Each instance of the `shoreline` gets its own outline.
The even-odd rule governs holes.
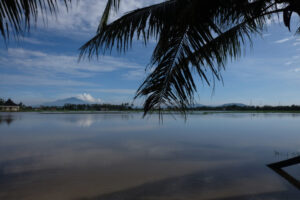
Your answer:
[[[120,110],[116,111],[16,111],[6,112],[0,111],[0,115],[2,113],[29,113],[50,114],[122,114],[139,113],[143,113],[143,110]],[[254,111],[252,110],[246,110],[240,111],[242,110],[234,111],[214,110],[197,110],[193,111],[186,111],[186,115],[193,114],[228,114],[232,113],[232,114],[236,113],[255,114],[281,113],[292,114],[300,114],[300,111],[293,111],[273,110],[275,111],[267,110]],[[183,114],[179,111],[169,111],[165,110],[167,111],[162,111],[162,114]],[[152,111],[152,112],[148,114],[157,114],[160,112],[158,111]]]

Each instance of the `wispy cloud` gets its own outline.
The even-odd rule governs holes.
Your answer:
[[[37,39],[33,37],[23,37],[22,39],[21,37],[21,42],[23,42],[32,44],[37,45],[48,45],[52,46],[56,45],[53,43],[42,41]]]
[[[64,32],[69,35],[90,35],[94,33],[99,25],[100,19],[107,2],[106,0],[89,0],[87,1],[78,1],[72,5],[72,7],[66,10],[63,5],[59,6],[61,9],[57,16],[58,17],[53,16],[48,18],[46,28],[42,20],[39,21],[38,26],[43,29],[47,29],[56,30],[60,32]],[[150,1],[146,0],[125,0],[121,2],[120,10],[118,14],[112,13],[110,21],[118,18],[129,11],[149,5],[164,1],[162,0],[154,0]],[[63,2],[58,2],[61,4]]]
[[[87,61],[83,61],[78,63],[78,59],[77,55],[67,55],[46,53],[41,51],[34,51],[26,49],[20,48],[9,48],[8,51],[2,51],[0,52],[2,67],[7,66],[13,67],[21,71],[28,73],[35,73],[33,74],[42,73],[53,74],[57,73],[75,77],[88,77],[93,76],[97,73],[111,72],[122,69],[139,69],[142,67],[135,63],[130,62],[123,59],[109,56],[103,56],[97,60]]]
[[[127,80],[143,80],[141,79],[145,78],[146,74],[146,71],[143,69],[136,69],[138,70],[133,70],[126,72],[128,73],[123,74],[123,78],[125,78]]]
[[[300,68],[295,68],[293,71],[298,73],[299,71],[300,73]]]
[[[274,43],[280,44],[283,43],[287,42],[293,39],[293,37],[286,37],[288,38],[284,38],[280,40],[275,41]]]
[[[44,76],[21,75],[8,74],[1,73],[0,76],[0,85],[5,86],[58,86],[62,87],[83,86],[97,86],[94,84],[90,83],[81,81],[77,81],[69,79],[62,79]]]
[[[135,89],[89,89],[86,91],[89,91],[97,93],[104,93],[117,94],[121,94],[134,95],[136,91]]]
[[[293,46],[299,46],[300,44],[300,42],[295,42],[294,41]]]
[[[286,65],[290,65],[294,63],[291,61],[289,61],[284,64]]]
[[[263,37],[267,37],[271,36],[271,34],[263,34]]]

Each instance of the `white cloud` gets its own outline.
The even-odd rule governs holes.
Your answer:
[[[290,65],[294,63],[291,61],[289,61],[284,64],[286,65]]]
[[[299,59],[300,57],[299,55],[296,55],[291,58],[295,59]]]
[[[34,51],[21,48],[9,48],[7,54],[8,52],[8,56],[12,56],[19,57],[23,58],[27,56],[43,57],[47,56],[47,54],[39,51]]]
[[[134,89],[88,89],[88,91],[100,93],[104,93],[117,94],[125,94],[132,95],[137,91]]]
[[[41,51],[34,51],[26,49],[20,48],[9,48],[8,51],[0,51],[1,59],[1,67],[8,66],[13,67],[23,72],[36,74],[41,73],[52,75],[58,74],[64,74],[70,76],[81,78],[93,76],[97,73],[111,72],[122,69],[139,69],[142,67],[135,63],[130,62],[124,59],[107,56],[102,56],[97,60],[92,60],[90,61],[86,60],[78,62],[78,55],[69,55],[55,54],[45,53]]]
[[[99,99],[94,98],[94,97],[87,93],[84,93],[77,96],[77,97],[82,100],[85,101],[92,103],[99,103],[103,102]]]
[[[300,42],[295,42],[294,41],[293,46],[299,46],[300,44]]]
[[[56,30],[64,32],[69,35],[75,34],[84,35],[89,34],[87,35],[93,34],[96,30],[105,7],[108,0],[86,0],[84,1],[82,0],[75,3],[71,7],[68,12],[63,5],[58,6],[61,8],[59,13],[58,13],[57,17],[53,16],[48,18],[46,28],[49,29]],[[120,10],[118,14],[112,13],[110,21],[120,17],[125,13],[132,10],[163,1],[164,0],[154,0],[150,1],[144,0],[122,0],[121,3]],[[44,28],[43,21],[44,20],[40,20],[38,24],[39,27]],[[62,4],[62,2],[59,3]]]
[[[29,75],[23,75],[7,74],[1,73],[0,76],[0,85],[3,86],[54,86],[63,87],[84,86],[97,86],[97,85],[90,83],[79,81],[72,80],[68,79],[64,79],[52,77],[48,77],[47,75],[33,75],[35,76]]]
[[[21,42],[30,43],[30,44],[39,45],[48,45],[52,46],[56,44],[53,43],[42,41],[32,37],[24,37],[19,39],[21,39]]]
[[[267,37],[271,36],[271,34],[263,34],[263,37]]]
[[[275,43],[279,44],[284,43],[293,39],[293,37],[286,37],[288,38],[284,38],[280,40],[275,41]]]
[[[128,72],[125,74],[123,74],[123,77],[128,80],[140,80],[144,78],[146,74],[146,71],[143,69],[136,69],[138,70],[133,70]]]

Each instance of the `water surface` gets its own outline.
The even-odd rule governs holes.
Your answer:
[[[196,114],[189,115],[186,122],[179,116],[164,115],[164,124],[160,124],[156,115],[143,120],[140,113],[73,114],[6,113],[0,113],[0,199],[43,200],[78,199],[93,200],[125,200],[152,199],[159,200],[166,199],[241,200],[256,200],[260,199],[285,200],[300,199],[300,191],[278,174],[265,165],[300,155],[300,114],[252,114],[240,113]],[[300,179],[300,166],[296,165],[285,170],[296,179]]]

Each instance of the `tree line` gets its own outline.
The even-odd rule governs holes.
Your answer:
[[[121,105],[115,104],[66,104],[63,106],[42,106],[36,107],[28,106],[24,105],[21,101],[18,105],[12,100],[10,98],[6,100],[2,98],[0,98],[0,106],[11,105],[19,106],[20,107],[20,111],[116,111],[131,110],[135,109],[133,104],[125,103],[119,104]]]
[[[107,103],[103,104],[66,104],[63,106],[45,106],[33,107],[24,105],[21,101],[18,105],[12,100],[10,98],[6,100],[0,97],[0,106],[6,105],[8,104],[12,105],[16,105],[20,107],[20,111],[140,111],[143,109],[133,106],[135,105],[127,103],[117,104],[111,104]],[[289,112],[287,111],[296,112],[300,112],[300,105],[274,106],[268,105],[260,106],[238,105],[224,105],[222,106],[199,106],[191,107],[186,110],[191,111],[276,111]],[[170,107],[161,108],[162,111],[176,111],[176,107]]]
[[[187,110],[194,111],[284,111],[282,112],[290,111],[295,111],[300,112],[300,105],[279,106],[272,106],[268,105],[260,106],[249,106],[247,105],[243,106],[235,105],[232,105],[228,106],[202,106],[198,107],[190,108]]]
[[[86,111],[118,111],[133,110],[133,104],[125,103],[123,103],[119,105],[115,104],[66,104],[63,106],[41,106],[38,108],[37,109],[44,111]]]
[[[8,105],[13,106],[17,106],[24,107],[25,106],[21,101],[19,104],[15,103],[12,99],[9,98],[6,100],[2,98],[0,98],[0,106]]]

